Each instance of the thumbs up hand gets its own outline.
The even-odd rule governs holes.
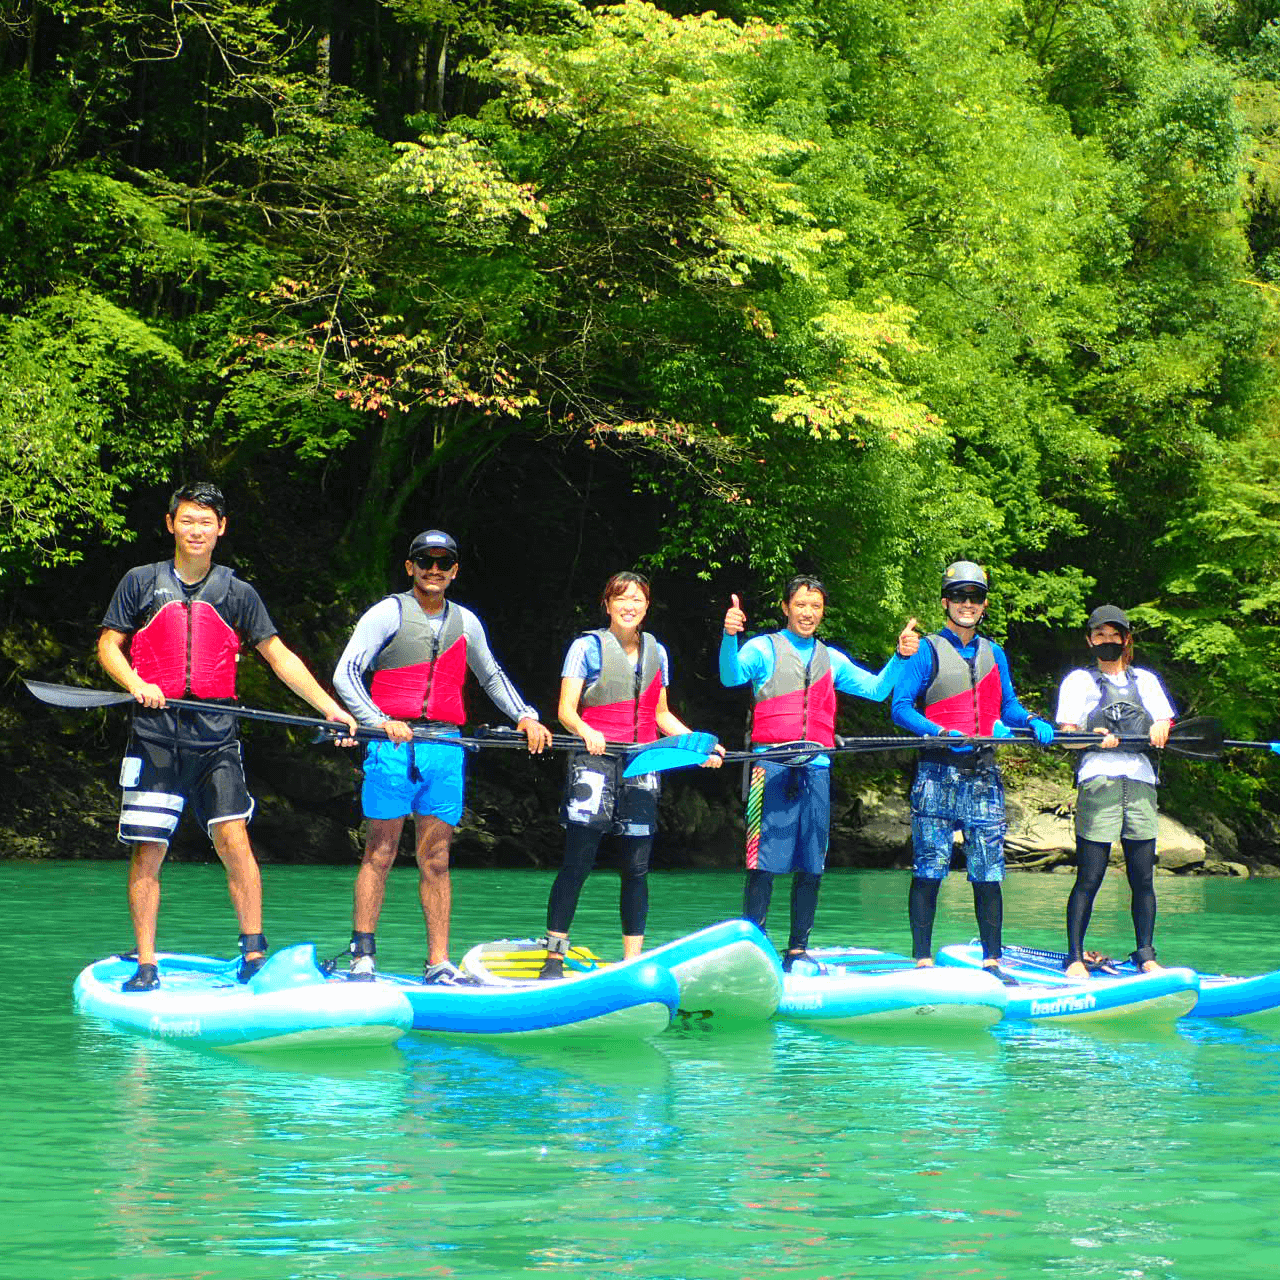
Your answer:
[[[916,630],[917,624],[917,619],[912,617],[898,636],[897,653],[904,658],[910,657],[918,651],[920,644],[921,638]]]
[[[746,616],[740,605],[739,595],[733,594],[731,598],[731,606],[726,612],[723,629],[726,634],[739,634],[744,631],[746,624]]]

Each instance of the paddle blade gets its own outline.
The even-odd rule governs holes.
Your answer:
[[[1224,736],[1221,722],[1211,717],[1197,717],[1174,723],[1165,749],[1174,754],[1194,759],[1213,760],[1221,756],[1224,744]]]
[[[132,695],[122,690],[109,691],[60,685],[24,679],[23,683],[36,698],[50,705],[73,709],[83,709],[131,703],[135,700]]]
[[[623,770],[623,776],[627,778],[684,767],[699,766],[712,755],[717,744],[716,736],[703,732],[692,732],[684,735],[676,735],[636,748],[632,757]]]

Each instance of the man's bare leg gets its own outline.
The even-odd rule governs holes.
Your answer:
[[[416,854],[419,870],[419,894],[428,936],[428,966],[440,963],[448,958],[451,903],[451,883],[449,871],[449,852],[454,827],[433,816],[417,815],[416,820]]]
[[[353,919],[353,931],[371,934],[375,932],[383,903],[387,878],[397,856],[404,820],[404,816],[391,819],[371,819],[367,821],[365,850],[355,884]]]
[[[262,888],[260,871],[252,850],[246,823],[242,818],[211,824],[209,832],[215,849],[226,870],[229,894],[239,925],[239,932],[244,935],[261,935],[263,931]],[[264,954],[260,949],[246,952],[245,959],[261,958]]]
[[[160,870],[167,851],[167,845],[157,842],[135,842],[133,846],[129,870],[127,893],[139,965],[156,963],[155,943],[160,899]]]

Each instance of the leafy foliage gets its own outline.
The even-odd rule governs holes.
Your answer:
[[[346,619],[383,583],[405,534],[429,519],[461,529],[490,555],[478,586],[544,645],[562,639],[543,602],[616,561],[664,569],[694,628],[714,629],[709,599],[736,590],[762,602],[794,567],[822,572],[832,589],[832,628],[869,653],[886,646],[908,612],[932,621],[940,566],[959,555],[984,561],[993,575],[992,625],[1030,672],[1059,669],[1090,606],[1107,597],[1132,607],[1183,705],[1218,711],[1243,732],[1274,726],[1276,613],[1275,395],[1280,269],[1280,22],[1271,4],[1103,0],[783,0],[758,10],[534,0],[466,7],[448,0],[354,0],[346,5],[61,0],[5,6],[0,27],[0,107],[8,121],[0,182],[0,582],[40,592],[97,543],[129,537],[128,504],[179,475],[214,473],[250,505],[248,561],[272,571],[262,543],[308,519],[324,531],[305,617]],[[1246,770],[1248,803],[1278,795]]]

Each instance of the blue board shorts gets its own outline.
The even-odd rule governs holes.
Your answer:
[[[1001,882],[1004,877],[1004,843],[1007,828],[1003,786],[999,770],[993,766],[969,771],[949,764],[920,760],[911,793],[912,830],[914,854],[913,875],[917,879],[944,880],[950,868],[956,830],[962,831],[969,881],[983,883]]]
[[[828,844],[830,823],[830,768],[811,765],[791,766],[765,761],[751,766],[751,780],[747,803],[746,865],[749,870],[761,870],[776,874],[803,872],[819,875],[823,873]]]
[[[395,743],[389,741],[370,743],[366,750],[361,798],[364,817],[377,820],[401,818],[410,814],[435,817],[451,826],[457,826],[462,817],[464,798],[464,748],[434,743]]]
[[[117,837],[123,843],[156,843],[168,846],[178,826],[187,798],[191,801],[195,817],[212,839],[212,827],[223,822],[251,818],[255,804],[247,789],[239,743],[236,739],[216,747],[188,748],[132,736],[121,765],[120,784],[123,790]]]

